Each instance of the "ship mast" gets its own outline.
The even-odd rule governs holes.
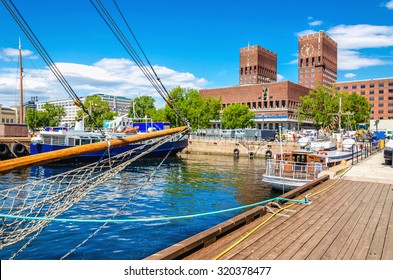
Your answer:
[[[20,82],[20,98],[19,117],[19,123],[22,124],[23,122],[24,113],[23,102],[23,73],[22,58],[22,54],[21,41],[19,37],[19,62]]]

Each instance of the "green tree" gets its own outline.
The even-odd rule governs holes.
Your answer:
[[[116,115],[119,113],[111,111],[111,109],[108,102],[107,101],[103,101],[101,97],[99,96],[88,96],[84,102],[84,106],[89,110],[92,117],[96,122],[98,126],[99,127],[103,127],[103,121],[106,120],[113,120],[114,116],[118,116]],[[91,128],[95,127],[94,122],[89,118],[85,118],[85,119],[84,123],[85,127],[91,127]],[[78,118],[86,116],[86,114],[81,108],[77,113]]]
[[[26,112],[26,122],[32,130],[37,130],[37,128],[49,126],[58,126],[63,118],[66,114],[64,108],[61,106],[56,106],[49,103],[45,103],[42,110],[39,111],[34,109],[28,109]]]
[[[254,120],[253,122],[254,115],[250,110],[247,105],[243,104],[231,104],[224,109],[222,113],[221,120],[222,125],[226,128],[231,129],[239,128],[243,128],[254,125]]]
[[[221,101],[210,97],[203,98],[199,92],[195,89],[176,87],[170,93],[170,97],[171,103],[174,108],[180,115],[185,117],[189,121],[190,125],[193,129],[200,128],[206,128],[211,127],[210,119],[218,119],[221,106]],[[165,112],[166,118],[171,124],[173,126],[183,125],[182,121],[176,113],[167,104],[165,107]]]
[[[371,106],[368,102],[367,99],[362,96],[355,93],[350,94],[347,92],[338,93],[334,88],[329,88],[322,86],[314,90],[310,91],[308,95],[300,98],[301,104],[300,112],[302,120],[307,116],[313,119],[313,125],[318,128],[327,127],[332,123],[333,119],[338,113],[340,109],[340,98],[341,100],[341,128],[352,126],[354,129],[356,123],[363,122],[369,118]]]
[[[153,117],[151,116],[155,114],[156,108],[154,104],[155,103],[155,99],[153,97],[149,96],[141,96],[131,100],[131,104],[130,109],[128,115],[130,117],[143,118],[146,116]]]

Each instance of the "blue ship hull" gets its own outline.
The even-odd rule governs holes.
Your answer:
[[[189,139],[185,138],[177,141],[167,142],[163,144],[143,157],[165,157],[170,150],[170,155],[174,155],[182,150],[188,146],[188,140]],[[92,153],[85,154],[70,158],[59,161],[58,162],[76,163],[81,162],[93,162],[108,157],[106,150]],[[72,147],[72,146],[57,145],[45,144],[30,144],[30,153],[31,155],[54,151]],[[130,144],[132,145],[120,146],[122,147],[111,148],[110,152],[111,156],[113,156],[129,151],[138,147],[142,146],[142,144]],[[139,154],[145,151],[151,147],[151,145],[147,145],[142,149],[135,151],[135,155]]]

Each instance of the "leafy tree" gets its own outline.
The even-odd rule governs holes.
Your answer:
[[[338,114],[340,106],[340,98],[341,100],[341,126],[343,127],[350,126],[355,127],[356,123],[363,122],[369,118],[369,114],[371,107],[366,98],[355,93],[350,94],[347,92],[338,93],[334,88],[329,88],[322,86],[314,90],[310,91],[308,95],[300,98],[302,104],[300,110],[302,120],[307,116],[311,117],[314,121],[314,126],[318,128],[323,127],[328,127],[330,123],[332,123],[334,117]]]
[[[61,106],[56,106],[49,103],[45,103],[42,110],[39,111],[34,109],[28,109],[26,112],[26,122],[32,130],[36,130],[37,128],[49,126],[58,126],[63,118],[66,114],[64,108]]]
[[[221,118],[221,122],[224,126],[225,127],[229,129],[240,128],[244,128],[249,126],[254,125],[254,120],[253,122],[254,115],[250,110],[247,105],[243,104],[232,104],[228,106],[223,110]]]
[[[207,128],[211,126],[210,119],[218,119],[221,106],[221,101],[210,97],[203,98],[199,92],[195,89],[186,89],[179,87],[175,87],[170,93],[170,97],[171,103],[174,108],[180,115],[185,117],[189,121],[191,128]],[[166,119],[170,122],[172,126],[182,125],[183,120],[179,119],[179,116],[166,104],[165,111]]]
[[[111,111],[111,109],[108,102],[107,101],[103,101],[101,97],[99,96],[88,96],[85,101],[84,104],[86,108],[88,108],[92,117],[96,122],[98,126],[99,127],[103,127],[103,121],[106,120],[111,120],[119,113]],[[95,125],[93,121],[89,118],[85,118],[85,119],[84,123],[85,127],[94,127]],[[77,113],[78,118],[86,116],[86,114],[81,108]]]
[[[148,116],[153,117],[151,116],[155,114],[156,108],[154,104],[155,102],[154,98],[149,96],[139,96],[141,97],[134,98],[131,102],[130,110],[129,111],[128,116],[131,117],[144,118],[142,117]]]

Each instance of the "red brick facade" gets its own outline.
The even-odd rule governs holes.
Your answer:
[[[328,36],[322,31],[320,32],[299,37],[298,60],[298,84],[310,88],[314,88],[320,85],[324,85],[331,87],[336,83],[337,77],[337,43]]]
[[[351,93],[354,92],[365,97],[369,102],[373,106],[370,113],[370,120],[380,120],[393,119],[393,78],[384,78],[382,79],[377,79],[357,81],[347,82],[341,82],[336,84],[336,89],[340,92],[347,92]]]
[[[240,60],[239,83],[240,85],[247,84],[257,84],[268,83],[277,81],[277,54],[259,46],[248,46],[248,47],[240,49]]]
[[[202,97],[209,96],[217,99],[221,99],[221,103],[224,108],[231,104],[240,103],[246,104],[255,114],[257,126],[261,128],[262,126],[277,129],[279,123],[283,123],[283,128],[294,129],[297,127],[298,121],[297,110],[299,102],[299,97],[308,94],[309,89],[285,80],[284,82],[279,82],[264,84],[244,85],[233,87],[210,89],[200,90]],[[307,123],[311,123],[310,119]]]

